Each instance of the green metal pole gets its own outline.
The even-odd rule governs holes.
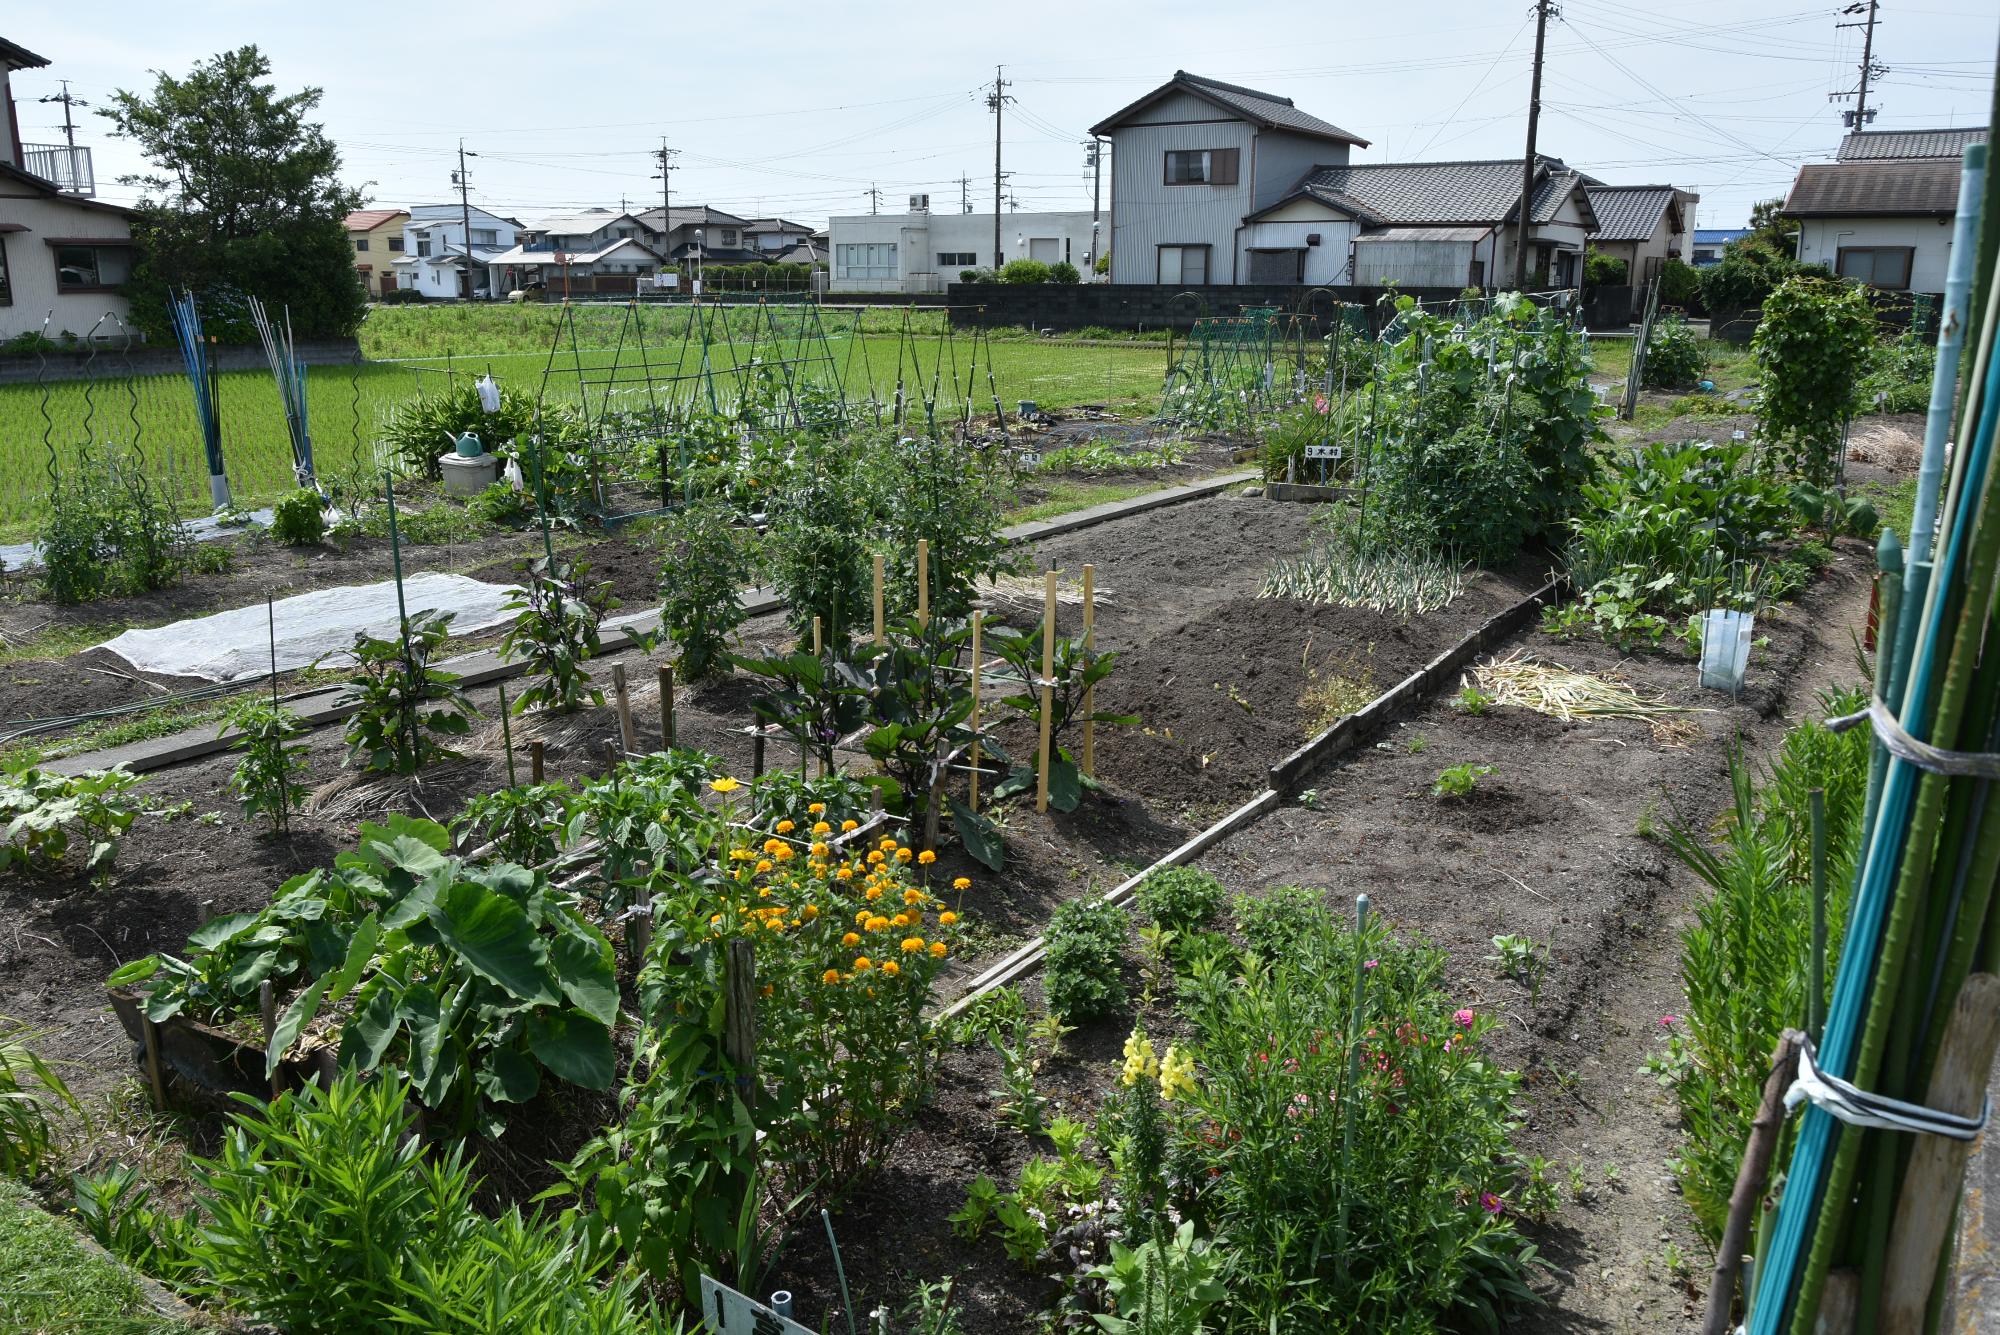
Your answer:
[[[400,538],[396,505],[393,493],[393,479],[389,471],[384,469],[385,494],[392,551],[392,561],[398,608],[400,641],[403,653],[406,689],[414,687],[416,674],[409,639],[409,629],[400,556]],[[421,751],[419,744],[417,716],[412,709],[407,716],[410,738],[412,772],[418,767]]]
[[[1356,896],[1356,921],[1348,1038],[1349,1056],[1345,1087],[1341,1098],[1342,1136],[1340,1187],[1336,1240],[1341,1268],[1345,1272],[1349,1219],[1349,1184],[1354,1135],[1353,1105],[1361,1074],[1361,1026],[1366,983],[1365,936],[1371,900],[1365,893]]]
[[[1807,1004],[1807,1031],[1814,1043],[1818,1042],[1822,1031],[1825,1001],[1825,962],[1827,938],[1826,898],[1827,894],[1825,793],[1823,788],[1813,788],[1809,794],[1811,832],[1811,938]]]

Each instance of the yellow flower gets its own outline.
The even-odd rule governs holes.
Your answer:
[[[796,850],[787,844],[773,850],[773,856],[780,862],[791,861],[796,855]]]
[[[874,967],[873,963],[867,956],[859,956],[854,961],[853,968],[855,972],[866,972]]]
[[[911,861],[913,854],[911,850],[907,848],[901,848],[895,851],[895,857],[898,862],[906,864]]]
[[[928,953],[935,958],[943,959],[948,954],[948,948],[944,942],[932,942],[928,948]]]
[[[879,850],[873,850],[868,853],[867,858],[867,862],[872,865],[878,865],[884,861],[884,854]]]
[[[845,864],[838,868],[836,874],[837,878],[844,881],[851,880],[854,874],[852,867]]]
[[[766,930],[771,931],[779,931],[783,929],[784,923],[781,918],[767,918],[764,924]]]
[[[900,972],[900,966],[893,960],[887,960],[880,967],[882,973],[886,976],[897,976]]]
[[[864,893],[866,899],[874,901],[879,899],[882,892],[880,887],[871,885],[867,887]]]
[[[844,934],[842,938],[842,944],[846,947],[851,948],[859,944],[861,939],[857,933],[851,931]]]
[[[920,937],[913,936],[904,939],[900,944],[901,950],[905,953],[914,954],[922,951],[927,943]]]
[[[960,876],[953,881],[953,889],[960,891],[965,891],[970,889],[972,884],[969,878]]]
[[[718,926],[722,921],[722,915],[716,914],[711,916],[710,921],[711,926]]]
[[[940,914],[939,919],[940,924],[947,927],[953,925],[959,920],[959,915],[955,912],[947,911]]]
[[[914,905],[922,903],[926,897],[922,891],[914,888],[905,889],[902,897],[905,904]]]
[[[809,852],[816,858],[824,858],[829,854],[830,850],[828,845],[822,842],[814,842],[810,847]]]
[[[1181,1096],[1195,1094],[1199,1089],[1193,1077],[1194,1065],[1193,1058],[1170,1043],[1160,1064],[1159,1077],[1161,1097],[1170,1102]]]
[[[809,804],[808,809],[809,814],[820,815],[824,813],[825,809],[825,804],[821,802],[816,802]]]
[[[878,847],[882,850],[887,851],[894,851],[897,847],[897,841],[892,837],[886,836],[879,841]]]
[[[880,915],[869,918],[865,926],[869,932],[878,932],[887,930],[890,925],[889,919]]]
[[[874,915],[868,910],[864,909],[856,913],[854,921],[858,924],[865,924],[868,919]]]
[[[841,830],[844,832],[850,832],[858,828],[859,823],[851,818],[844,820],[841,824]]]
[[[819,915],[820,911],[817,905],[809,904],[803,907],[802,912],[803,916],[808,920],[815,920]]]
[[[744,848],[735,848],[730,851],[730,856],[733,861],[748,861],[754,858],[754,853]]]
[[[760,859],[755,866],[755,871],[761,874],[770,872],[774,869],[774,865],[769,859]]]
[[[822,974],[822,981],[828,985],[840,983],[842,975],[837,968],[829,968]]]
[[[928,866],[936,861],[936,855],[934,851],[926,850],[916,856],[919,864]]]
[[[776,834],[785,835],[791,833],[795,827],[794,822],[788,819],[778,821],[775,827]]]
[[[717,779],[711,780],[709,786],[715,792],[726,794],[735,791],[742,786],[739,781],[734,778],[725,776]]]
[[[1135,1028],[1125,1042],[1123,1049],[1125,1059],[1121,1075],[1121,1083],[1128,1087],[1136,1085],[1140,1080],[1158,1077],[1161,1068],[1150,1041],[1140,1029]]]
[[[811,832],[816,835],[821,835],[830,833],[831,827],[828,822],[821,820],[813,824]]]
[[[775,838],[768,838],[762,846],[763,851],[768,854],[775,855],[780,849],[786,847],[781,841]]]

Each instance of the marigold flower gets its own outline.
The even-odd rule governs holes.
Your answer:
[[[970,890],[972,882],[969,878],[963,876],[954,879],[953,884],[954,889],[960,891]]]
[[[920,937],[913,936],[904,939],[900,944],[901,950],[908,955],[920,952],[925,948],[926,942]]]
[[[811,833],[816,834],[826,834],[831,831],[831,827],[826,821],[822,820],[816,822],[812,827]]]
[[[857,924],[865,924],[872,914],[869,910],[864,909],[856,913],[854,919]]]
[[[768,859],[760,859],[755,866],[755,871],[760,874],[769,873],[774,870],[774,864]]]
[[[882,892],[879,886],[870,885],[864,891],[865,898],[871,901],[879,900]]]
[[[851,948],[859,944],[861,939],[858,933],[850,931],[843,935],[842,940],[843,946]]]
[[[825,804],[822,802],[814,802],[809,804],[807,809],[809,814],[818,815],[823,814],[825,810]]]
[[[879,932],[887,930],[891,925],[889,919],[879,915],[870,918],[865,925],[867,930],[871,932]]]
[[[853,968],[855,972],[864,972],[868,971],[874,967],[873,962],[866,956],[859,956],[854,960]]]
[[[766,918],[764,925],[766,930],[771,931],[781,931],[785,925],[782,918]]]
[[[742,786],[739,781],[734,778],[725,776],[710,781],[709,786],[713,791],[725,794],[733,792]]]
[[[932,957],[941,959],[946,957],[948,949],[944,942],[939,941],[930,943],[927,951]]]
[[[854,874],[854,872],[851,866],[843,865],[835,873],[837,878],[843,881],[851,880]]]
[[[840,983],[842,976],[840,970],[836,968],[829,968],[823,973],[822,978],[823,982],[830,985]]]
[[[893,925],[900,928],[910,925],[911,921],[909,915],[905,913],[898,913],[891,921]]]
[[[893,960],[887,960],[880,967],[882,973],[886,976],[897,976],[900,972],[900,966]]]
[[[905,889],[902,897],[905,904],[914,906],[923,902],[926,897],[921,890],[914,888]]]
[[[913,854],[911,850],[907,848],[901,848],[896,850],[894,855],[897,862],[907,864],[912,860]]]
[[[917,855],[917,861],[922,865],[930,865],[936,861],[936,855],[934,851],[930,850],[925,850]]]
[[[801,911],[803,916],[808,920],[815,920],[819,915],[820,911],[817,905],[809,904],[804,906]]]
[[[796,857],[797,850],[786,844],[774,851],[773,856],[780,862],[790,861]]]
[[[858,828],[859,824],[857,821],[850,818],[842,821],[840,829],[844,832],[850,832]]]
[[[794,830],[795,826],[794,822],[788,819],[778,821],[775,827],[776,834],[785,835],[790,833]]]
[[[822,842],[814,842],[810,847],[811,854],[816,858],[824,858],[829,854],[830,850],[828,845]]]
[[[878,848],[884,851],[893,851],[898,847],[897,842],[893,837],[885,836],[879,841]]]
[[[939,921],[941,925],[948,927],[954,925],[959,919],[959,915],[955,912],[947,911],[939,914]]]
[[[884,861],[884,854],[879,850],[873,850],[868,853],[867,858],[867,862],[872,865],[878,865]]]

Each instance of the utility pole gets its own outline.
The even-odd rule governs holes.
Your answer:
[[[1095,267],[1100,232],[1101,196],[1101,155],[1104,141],[1094,138],[1083,143],[1087,154],[1087,161],[1092,171],[1092,242],[1089,255],[1089,270]]]
[[[459,167],[453,176],[454,183],[460,193],[465,267],[463,296],[469,301],[474,295],[473,260],[469,210],[469,180],[465,161],[468,156],[477,156],[476,152],[468,153],[461,138],[458,148]]]
[[[1516,291],[1525,291],[1532,198],[1535,178],[1536,148],[1547,22],[1556,9],[1552,0],[1536,0],[1535,8],[1537,24],[1523,171],[1523,182],[1517,222],[1516,250],[1513,286]]]
[[[72,108],[85,107],[90,105],[86,100],[70,93],[68,79],[60,80],[62,87],[62,93],[43,96],[37,100],[41,103],[60,102],[64,108],[64,127],[67,146],[73,151],[75,147]]]
[[[673,169],[672,159],[679,151],[668,148],[666,137],[662,135],[661,146],[654,154],[660,168],[656,176],[662,183],[662,210],[661,247],[666,264],[677,269],[671,255],[671,249],[670,174]]]
[[[1877,20],[1878,0],[1855,0],[1840,12],[1845,15],[1865,14],[1865,18],[1858,22],[1836,23],[1836,29],[1861,27],[1864,31],[1864,46],[1860,64],[1857,88],[1854,92],[1829,94],[1829,100],[1836,101],[1853,95],[1857,100],[1855,108],[1843,114],[1848,128],[1857,131],[1865,129],[1873,114],[1867,109],[1870,82],[1889,72],[1886,66],[1878,66],[1872,57],[1872,41]]]
[[[963,214],[972,214],[973,208],[969,188],[969,176],[962,175],[960,179],[961,189],[961,210]]]
[[[872,185],[866,193],[870,200],[870,215],[878,215],[881,192],[877,187]]]
[[[1001,237],[1001,221],[1003,182],[1002,161],[1002,125],[1004,106],[1009,99],[1005,91],[1009,84],[1002,76],[1004,67],[996,64],[996,75],[992,91],[986,100],[995,117],[994,162],[993,248],[994,254],[993,264],[996,270],[1004,266],[1004,253]]]

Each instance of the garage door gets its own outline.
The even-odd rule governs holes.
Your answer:
[[[1044,263],[1053,264],[1062,260],[1060,238],[1029,238],[1029,258]]]
[[[1261,284],[1291,284],[1302,280],[1303,250],[1260,250],[1250,252],[1249,282]]]

